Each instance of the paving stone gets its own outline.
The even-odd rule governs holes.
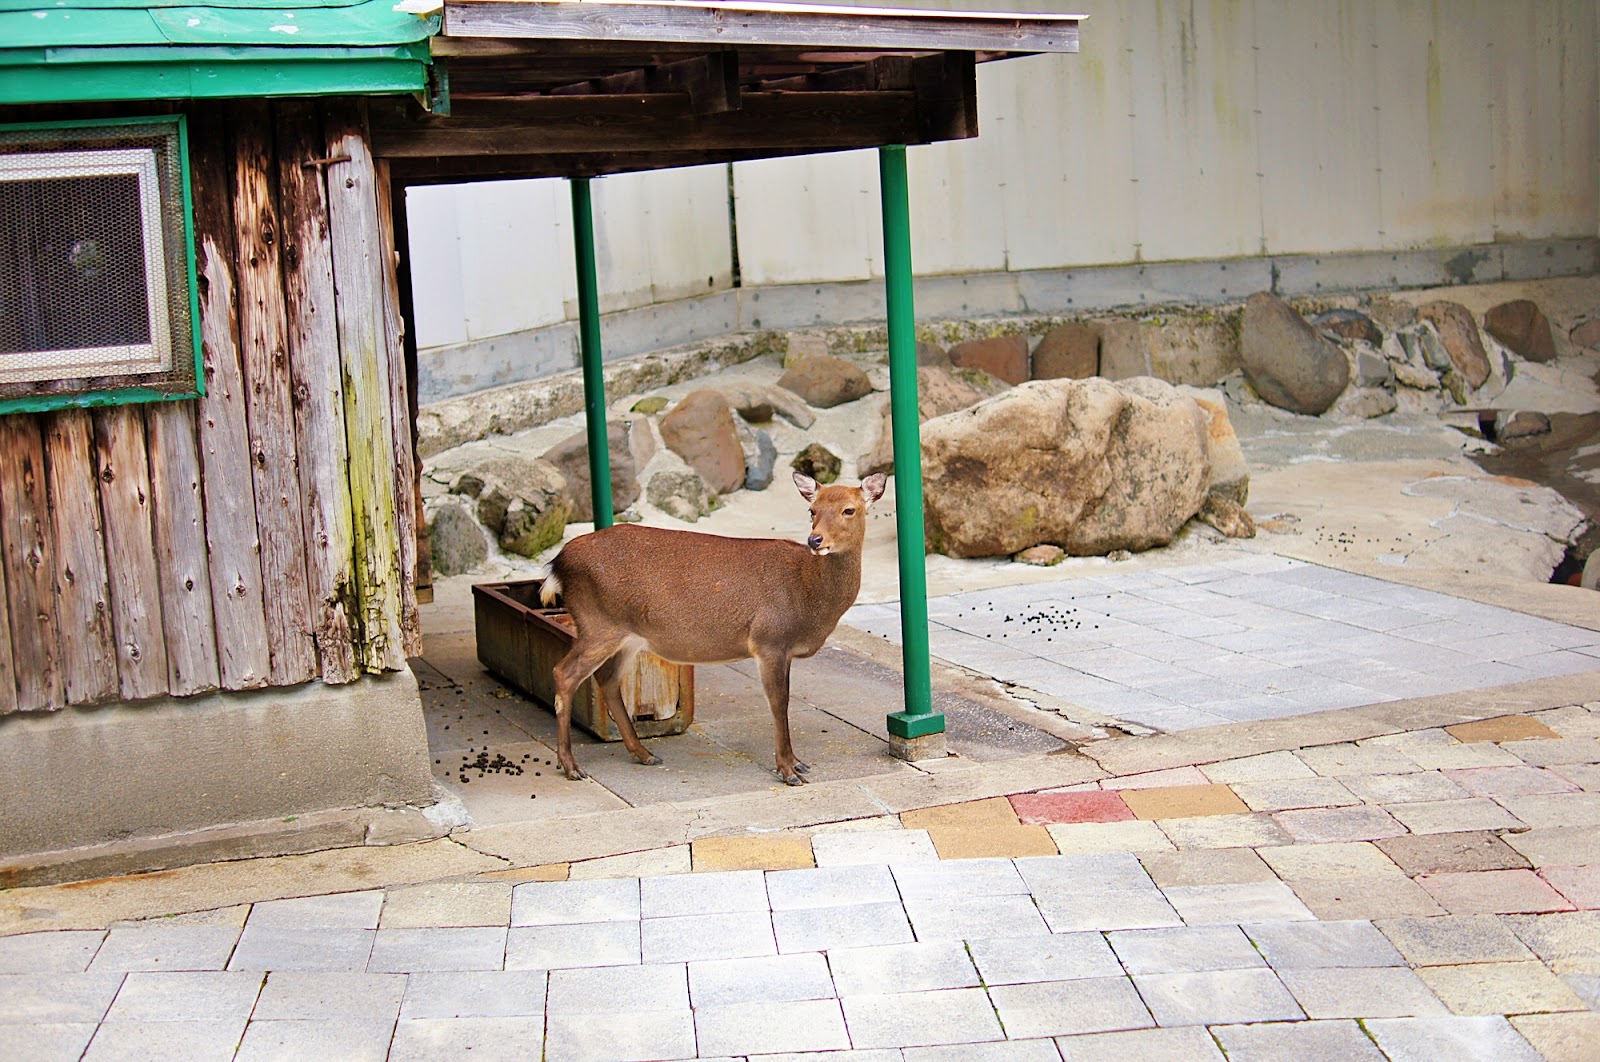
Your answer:
[[[1567,867],[1548,867],[1541,870],[1540,875],[1575,907],[1586,909],[1600,908],[1600,865]]]
[[[1418,771],[1422,767],[1399,748],[1368,744],[1340,743],[1301,749],[1295,755],[1318,775],[1333,777],[1390,773],[1409,773]]]
[[[1377,846],[1368,842],[1343,843],[1312,845],[1308,844],[1261,849],[1258,855],[1284,880],[1314,879],[1329,879],[1382,876],[1401,876],[1394,862]]]
[[[1416,966],[1451,965],[1515,961],[1531,958],[1533,953],[1498,919],[1489,915],[1456,916],[1390,919],[1376,923],[1377,927],[1396,947],[1409,963]]]
[[[1179,927],[1147,930],[1117,931],[1108,934],[1109,942],[1129,974],[1145,974],[1216,971],[1264,966],[1265,962],[1238,926]]]
[[[627,1020],[618,1020],[613,1015],[579,1014],[547,1018],[544,1062],[589,1062],[596,1059],[669,1059],[692,1058],[696,1052],[694,1016],[687,1008],[681,1011],[647,1011],[629,1015]]]
[[[228,962],[227,970],[244,970],[357,972],[365,970],[370,957],[376,929],[331,929],[247,924]]]
[[[1586,1004],[1590,1010],[1600,1012],[1600,974],[1585,974],[1563,973],[1562,979]]]
[[[796,1001],[740,1003],[695,1008],[695,1020],[699,1051],[703,1054],[734,1055],[841,1050],[851,1047],[839,999],[814,999]]]
[[[70,1023],[37,1023],[24,1026],[0,1024],[0,1061],[9,1062],[77,1062],[83,1055],[98,1026],[93,1022]]]
[[[1600,827],[1577,827],[1565,828],[1551,827],[1531,829],[1525,832],[1505,835],[1505,843],[1521,853],[1534,867],[1600,864]]]
[[[997,937],[1042,935],[1051,932],[1039,907],[1030,896],[952,896],[936,899],[906,899],[903,906],[917,940],[961,939],[985,936]]]
[[[869,864],[891,865],[908,862],[938,862],[939,856],[926,830],[896,829],[879,831],[813,833],[812,846],[817,867]]]
[[[1004,1039],[1006,1035],[995,1017],[996,1006],[982,988],[965,988],[942,991],[851,996],[841,999],[851,1046],[869,1049],[967,1043]],[[1029,1038],[1040,1034],[1007,1020],[1007,1027],[1016,1038]]]
[[[387,1062],[435,1062],[439,1059],[465,1057],[477,1062],[514,1062],[539,1057],[543,1053],[545,1029],[542,1017],[514,1016],[455,1017],[402,1019],[397,1023]]]
[[[1511,753],[1524,763],[1539,766],[1548,766],[1568,764],[1594,764],[1600,761],[1600,738],[1559,738],[1552,735],[1546,740],[1517,740],[1501,745],[1504,750]]]
[[[1227,785],[1208,783],[1203,785],[1181,786],[1167,786],[1155,788],[1122,790],[1121,796],[1136,818],[1148,820],[1158,820],[1241,814],[1250,810]]]
[[[1133,889],[1085,894],[1054,892],[1035,896],[1034,901],[1052,933],[1068,933],[1095,930],[1158,928],[1183,925],[1182,920],[1160,891],[1153,888],[1142,890]]]
[[[1446,773],[1431,770],[1406,774],[1347,775],[1339,779],[1347,789],[1365,803],[1382,804],[1459,799],[1469,795]]]
[[[993,858],[1007,858],[1054,855],[1059,851],[1046,829],[1040,826],[991,827],[969,826],[968,827],[930,828],[928,832],[941,859],[946,860]]]
[[[906,1048],[898,1054],[906,1062],[1061,1062],[1060,1052],[1051,1039],[1037,1039],[1019,1040],[1009,1040],[983,1043]],[[820,1059],[812,1058],[807,1062],[828,1062],[826,1056]],[[857,1053],[853,1053],[848,1057],[854,1062]]]
[[[487,1018],[536,1016],[542,1019],[547,988],[547,974],[544,970],[520,971],[477,971],[417,972],[409,975],[400,1013],[401,1020],[418,1019]]]
[[[1293,843],[1293,837],[1264,812],[1187,819],[1170,819],[1159,822],[1161,828],[1177,849],[1249,847],[1260,848]]]
[[[1532,827],[1567,827],[1600,826],[1600,793],[1590,792],[1565,793],[1498,797],[1497,801],[1519,820]]]
[[[1577,1014],[1536,1014],[1515,1016],[1508,1019],[1514,1028],[1524,1037],[1547,1062],[1593,1062],[1596,1044],[1600,1042],[1600,1014],[1594,1013]]]
[[[1294,1059],[1322,1062],[1383,1062],[1383,1056],[1354,1020],[1334,1020],[1218,1026],[1211,1030],[1226,1051],[1229,1062],[1281,1062]]]
[[[259,972],[190,972],[129,973],[105,1018],[106,1021],[170,1022],[175,1021],[237,1021],[240,1031],[251,1014],[264,980]]]
[[[363,891],[257,902],[252,906],[246,925],[250,927],[377,929],[385,894],[380,890]]]
[[[900,817],[906,828],[935,830],[939,829],[988,828],[1005,829],[1020,826],[1020,820],[1010,801],[1003,796],[936,806],[902,812]]]
[[[1145,853],[1139,857],[1148,874],[1158,886],[1189,886],[1277,881],[1275,873],[1253,850],[1240,848],[1227,849],[1200,849],[1166,853]]]
[[[1140,860],[1131,853],[1066,854],[1051,857],[1018,859],[1013,862],[1027,887],[1035,894],[1064,891],[1082,893],[1144,889],[1150,889],[1153,883]]]
[[[892,868],[893,879],[888,896],[875,898],[937,899],[949,896],[991,896],[1024,894],[1029,890],[1015,864],[1008,858],[896,866]]]
[[[1251,811],[1276,811],[1293,809],[1341,807],[1360,804],[1361,800],[1335,778],[1314,777],[1308,778],[1255,782],[1233,783],[1233,789]]]
[[[1449,1013],[1446,1008],[1414,971],[1400,967],[1375,968],[1304,968],[1279,970],[1278,974],[1311,1019],[1431,1016]]]
[[[1114,823],[1088,823],[1052,825],[1045,827],[1061,854],[1071,854],[1116,851],[1142,852],[1172,850],[1174,845],[1154,822],[1134,820]]]
[[[1390,805],[1384,808],[1411,832],[1417,834],[1450,833],[1480,830],[1520,829],[1524,826],[1522,822],[1494,801],[1483,798],[1469,798],[1458,800],[1413,802]]]
[[[1315,778],[1315,772],[1291,752],[1282,751],[1228,760],[1200,766],[1200,770],[1210,782],[1229,784],[1245,782],[1260,782]]]
[[[1164,1026],[1229,1024],[1300,1019],[1303,1012],[1275,973],[1265,968],[1211,972],[1144,975],[1134,978],[1140,993],[1158,1023]]]
[[[1063,823],[1126,821],[1135,817],[1132,811],[1118,792],[1091,791],[1075,793],[1036,793],[1015,795],[1009,799],[1020,821],[1025,825],[1045,825]]]
[[[773,911],[772,918],[778,949],[781,954],[910,942],[914,939],[904,908],[898,901],[830,907],[820,907]]]
[[[643,961],[647,963],[671,963],[701,960],[740,958],[776,954],[776,941],[769,911],[753,911],[646,919],[641,925],[641,948]]]
[[[770,907],[774,911],[780,911],[898,901],[901,893],[896,886],[896,875],[906,868],[866,865],[835,866],[770,872],[766,875],[766,886]]]
[[[503,969],[508,931],[503,927],[382,928],[377,932],[367,967],[371,972],[479,971]]]
[[[236,1062],[296,1062],[307,1059],[338,1059],[342,1062],[385,1062],[392,1039],[395,1021],[380,1022],[343,1019],[289,1020],[252,1020],[246,1028],[242,1041],[234,1040],[239,1044]]]
[[[268,975],[252,1016],[254,1020],[312,1020],[345,1018],[363,1021],[393,1021],[398,1015],[407,985],[406,975],[310,971],[273,971]]]
[[[234,1058],[244,1027],[243,1019],[222,1021],[187,1021],[107,1023],[100,1026],[83,1057],[86,1062],[165,1062],[171,1058],[203,1062],[214,1059],[223,1062]]]
[[[639,882],[633,878],[577,881],[535,882],[515,886],[513,890],[510,926],[544,926],[638,920],[641,915]]]
[[[1407,830],[1382,808],[1367,806],[1318,808],[1274,812],[1272,817],[1299,843],[1319,844],[1372,840],[1404,834]]]
[[[689,994],[695,1008],[743,1003],[778,1002],[831,998],[836,995],[828,961],[820,952],[692,962],[688,964]]]
[[[107,934],[102,930],[74,930],[31,933],[0,938],[0,974],[72,972],[85,972]]]
[[[1565,764],[1548,768],[1554,773],[1585,791],[1600,791],[1600,765],[1584,764]]]
[[[1399,966],[1406,962],[1390,942],[1370,921],[1293,921],[1261,923],[1243,927],[1270,966],[1278,970],[1309,968],[1351,967],[1357,968]]]
[[[989,994],[1009,1036],[1019,1038],[1069,1035],[1150,1027],[1155,1024],[1133,983],[1125,976],[1041,982],[990,987]]]
[[[694,871],[741,870],[786,870],[815,866],[809,836],[778,833],[752,836],[718,837],[701,838],[692,842],[692,858]]]
[[[643,1012],[678,1012],[688,1009],[690,1001],[686,966],[680,962],[626,966],[554,970],[550,971],[546,1013],[551,1018],[581,1015],[630,1015]]]
[[[688,843],[650,850],[584,860],[570,864],[567,880],[585,880],[621,877],[656,877],[670,875],[686,875],[693,872],[691,847]]]
[[[1120,791],[1178,786],[1199,786],[1211,784],[1199,767],[1187,766],[1128,775],[1100,780],[1100,787],[1104,790]]]
[[[1496,870],[1422,875],[1415,880],[1452,914],[1491,914],[1536,913],[1571,909],[1572,905],[1531,870]]]
[[[1097,932],[1079,932],[1034,936],[972,939],[967,942],[967,948],[985,984],[990,986],[1097,977],[1120,977],[1124,970],[1103,935]]]
[[[109,931],[89,967],[92,971],[221,970],[226,966],[240,935],[240,929],[227,926],[152,926],[116,929]]]
[[[611,922],[523,927],[512,927],[508,933],[505,966],[506,970],[533,970],[635,964],[641,962],[640,921]]]
[[[125,979],[121,972],[58,973],[44,979],[32,974],[0,974],[0,999],[5,1001],[5,1023],[27,1025],[71,1024],[101,1021]]]
[[[512,885],[498,882],[438,882],[392,889],[386,893],[378,928],[412,928],[506,926],[510,915]]]
[[[1059,1037],[1055,1042],[1065,1062],[1127,1062],[1131,1059],[1141,1062],[1222,1062],[1223,1056],[1210,1036],[1200,1027],[1155,1028]]]
[[[1503,916],[1501,921],[1542,959],[1554,965],[1557,973],[1568,972],[1600,973],[1600,968],[1580,971],[1563,969],[1563,960],[1600,960],[1600,911],[1577,911],[1564,913]]]
[[[1580,1011],[1586,1009],[1583,1001],[1563,982],[1538,961],[1479,963],[1463,965],[1425,967],[1418,973],[1454,1014],[1513,1014],[1560,1011]]]
[[[1193,926],[1310,919],[1314,917],[1289,887],[1279,881],[1198,886],[1175,886],[1166,888],[1162,891],[1186,924]]]
[[[1450,779],[1472,795],[1485,797],[1520,796],[1579,791],[1579,787],[1550,769],[1522,765],[1514,766],[1477,768],[1447,772]]]
[[[1525,715],[1509,715],[1446,726],[1445,731],[1461,742],[1506,742],[1530,739],[1557,737],[1556,733],[1543,723]]]
[[[769,910],[765,874],[760,870],[698,873],[690,875],[644,877],[639,880],[641,912],[645,919],[678,916],[720,914],[739,912],[764,912]]]
[[[1469,1017],[1452,1016],[1446,1017],[1376,1019],[1362,1023],[1391,1062],[1437,1062],[1441,1059],[1449,1059],[1453,1062],[1539,1062],[1537,1054],[1502,1016]]]
[[[1401,836],[1377,840],[1376,845],[1408,875],[1491,870],[1522,869],[1528,867],[1528,861],[1496,834],[1488,831]]]
[[[1396,745],[1421,768],[1429,770],[1466,769],[1485,767],[1522,765],[1522,761],[1498,745],[1488,742],[1464,743],[1440,731],[1447,740],[1440,744]],[[1383,740],[1373,739],[1368,744]]]
[[[1402,874],[1355,877],[1298,879],[1290,882],[1291,888],[1316,917],[1323,920],[1372,920],[1441,914],[1446,913],[1425,890]]]
[[[840,996],[881,994],[890,989],[906,992],[919,992],[943,989],[975,987],[980,983],[972,960],[961,940],[933,940],[916,943],[852,949],[835,949],[829,952],[827,961]]]

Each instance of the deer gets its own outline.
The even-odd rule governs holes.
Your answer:
[[[539,596],[548,608],[560,600],[577,629],[571,649],[554,667],[559,766],[569,780],[585,779],[571,749],[571,705],[576,689],[592,674],[627,749],[643,765],[662,762],[641,743],[621,695],[620,678],[641,648],[678,664],[713,664],[756,659],[774,725],[776,774],[789,786],[803,785],[810,766],[795,757],[788,719],[791,662],[817,654],[859,594],[867,511],[885,492],[886,474],[869,475],[856,487],[819,484],[797,471],[794,484],[810,506],[811,530],[804,545],[787,539],[745,539],[633,524],[614,525],[572,539],[551,562]]]

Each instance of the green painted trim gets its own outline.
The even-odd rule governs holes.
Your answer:
[[[103,65],[62,65],[11,69],[0,82],[0,104],[281,96],[410,94],[426,88],[426,64],[412,60],[387,58],[378,60],[353,60],[292,62],[261,60],[178,63],[110,63]]]
[[[614,523],[604,380],[591,186],[589,178],[574,178],[570,180],[574,226],[582,370],[584,385],[586,426],[591,476],[591,494],[596,530]]]
[[[26,396],[0,400],[0,415],[16,413],[37,413],[68,408],[91,408],[163,401],[194,399],[202,396],[200,391],[167,392],[149,388],[125,387],[96,392]]]
[[[0,48],[0,66],[113,65],[127,63],[171,63],[261,61],[301,62],[339,60],[407,59],[425,63],[431,61],[431,46],[428,40],[375,46],[353,46],[334,45],[289,47],[275,46],[138,45],[96,47],[84,46],[63,46],[44,48]]]
[[[944,732],[946,728],[944,714],[930,711],[926,712],[900,712],[887,715],[887,730],[890,735],[904,739],[913,739]]]
[[[190,335],[194,364],[195,396],[205,395],[205,380],[201,320],[198,287],[196,238],[192,189],[193,183],[186,115],[178,114],[178,122],[185,251],[190,310]]]

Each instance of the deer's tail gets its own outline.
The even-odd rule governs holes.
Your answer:
[[[540,595],[541,602],[546,607],[553,607],[562,588],[561,580],[551,566],[547,566],[543,574]]]

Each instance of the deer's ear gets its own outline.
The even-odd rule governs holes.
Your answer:
[[[876,473],[865,478],[861,483],[860,488],[863,495],[869,505],[878,501],[883,495],[886,489],[887,473]]]
[[[818,485],[814,479],[796,470],[793,474],[793,479],[800,494],[809,502],[815,499],[818,489]]]

